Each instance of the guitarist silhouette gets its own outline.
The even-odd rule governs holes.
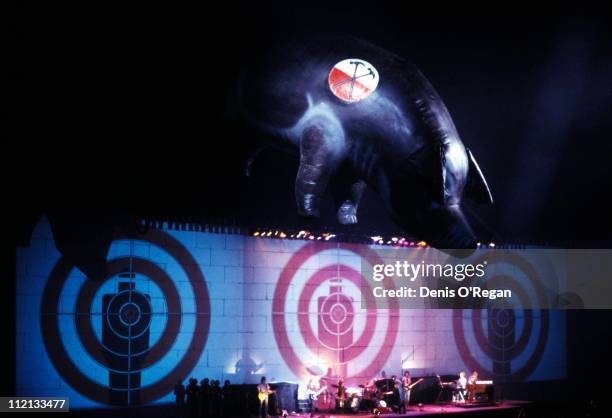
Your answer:
[[[400,408],[400,413],[406,413],[409,406],[411,391],[412,388],[424,380],[421,378],[414,382],[413,383],[409,371],[405,371],[403,376],[401,380],[401,386],[400,395],[401,399]]]
[[[269,394],[274,393],[274,391],[270,390],[270,386],[266,382],[265,376],[262,376],[260,383],[257,387],[258,391],[259,407],[258,416],[263,418],[267,418],[268,408],[268,400]]]

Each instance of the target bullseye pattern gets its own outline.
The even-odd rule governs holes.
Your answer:
[[[130,383],[133,374],[154,365],[169,352],[179,334],[182,312],[179,294],[172,279],[156,264],[146,259],[122,257],[109,261],[107,266],[108,276],[101,281],[86,280],[80,288],[76,304],[74,318],[78,336],[86,351],[96,362],[114,374],[127,374]],[[165,250],[182,268],[188,278],[195,300],[195,326],[191,341],[184,355],[170,372],[154,383],[147,386],[126,388],[101,385],[86,376],[65,349],[59,329],[59,318],[58,307],[62,289],[73,266],[63,257],[59,259],[52,271],[46,285],[41,306],[41,328],[46,349],[56,369],[65,381],[81,394],[97,402],[113,405],[124,405],[116,395],[127,390],[138,396],[130,396],[131,405],[150,403],[170,393],[178,380],[184,380],[195,366],[206,344],[210,323],[210,305],[205,280],[193,257],[182,244],[169,235],[159,231],[152,231],[135,239],[147,242]],[[95,295],[105,282],[128,269],[153,281],[162,292],[167,306],[166,321],[162,334],[153,346],[126,354],[108,347],[99,340],[94,331],[91,320],[90,312]],[[136,289],[118,291],[110,300],[103,316],[113,334],[119,339],[129,344],[149,329],[151,322],[156,315],[147,296]]]
[[[146,350],[132,352],[130,356],[130,370],[135,371],[149,367],[157,362],[166,354],[173,344],[177,336],[180,327],[181,317],[175,314],[181,312],[180,298],[177,290],[169,276],[157,265],[147,260],[135,258],[131,260],[134,271],[147,277],[154,282],[161,289],[168,308],[168,312],[174,315],[167,315],[167,322],[160,338],[154,346]],[[108,354],[118,354],[102,344],[104,350],[99,349],[100,343],[95,334],[90,317],[83,315],[77,315],[75,320],[78,333],[84,346],[91,357],[101,364],[109,363]],[[94,297],[104,282],[88,280],[82,285],[77,299],[76,312],[88,312],[91,308]],[[114,277],[124,270],[130,261],[128,258],[119,258],[108,263],[108,270],[107,279]],[[127,368],[127,357],[124,364],[119,370]],[[119,293],[128,295],[126,291]],[[137,337],[133,333],[130,338]],[[110,319],[114,315],[108,315]],[[119,322],[119,318],[114,322]],[[109,311],[112,305],[111,301]]]
[[[338,359],[338,363],[346,364],[360,355],[367,349],[373,338],[378,321],[376,304],[370,293],[361,291],[365,301],[365,323],[362,334],[354,341],[347,336],[353,332],[355,323],[355,314],[352,300],[339,288],[344,285],[351,284],[361,289],[361,274],[349,266],[338,264],[322,267],[307,279],[299,295],[297,305],[297,318],[299,330],[308,349],[324,358]],[[283,359],[297,377],[306,378],[311,374],[294,349],[287,333],[285,306],[288,290],[292,284],[295,275],[311,257],[321,252],[333,249],[349,251],[358,255],[372,264],[381,264],[381,259],[375,251],[365,246],[346,244],[308,243],[294,254],[281,273],[275,289],[272,310],[272,319],[275,338]],[[386,362],[395,343],[399,320],[398,301],[390,300],[389,305],[386,331],[382,345],[378,351],[358,374],[362,376],[373,376],[378,373]],[[316,291],[321,285],[330,284],[339,287],[325,296],[320,304],[318,316],[325,331],[331,336],[325,340],[313,330],[310,318],[312,314],[310,307]],[[347,381],[353,376],[344,376]]]
[[[137,291],[124,290],[113,296],[105,313],[105,318],[110,328],[118,337],[127,339],[137,337],[143,334],[149,327],[151,320],[151,307],[147,298],[141,293]]]
[[[299,298],[298,309],[298,321],[301,332],[309,348],[314,352],[322,350],[326,356],[332,358],[337,356],[337,351],[342,351],[342,356],[345,362],[351,361],[363,352],[372,338],[376,327],[377,317],[374,303],[372,299],[367,299],[366,322],[364,331],[358,340],[347,344],[339,344],[339,339],[334,340],[334,346],[328,345],[317,336],[311,326],[309,319],[309,308],[310,302],[316,289],[330,279],[334,279],[339,276],[352,283],[359,288],[361,277],[360,273],[349,267],[340,265],[321,269],[310,278],[305,286]],[[353,322],[351,317],[343,326],[334,324],[330,317],[330,310],[323,308],[321,317],[323,324],[327,326],[331,335],[343,335],[352,329]],[[327,303],[339,305],[340,300],[347,300],[347,296],[341,293],[333,293],[327,296],[323,306]],[[347,305],[352,309],[352,301],[348,301]]]
[[[549,332],[549,314],[547,310],[540,310],[537,317],[533,309],[502,309],[486,305],[486,301],[470,309],[454,309],[453,314],[453,327],[455,340],[460,354],[469,370],[477,370],[501,381],[523,381],[534,371],[543,356]],[[490,266],[495,262],[506,263],[519,270],[528,278],[536,298],[544,301],[545,295],[538,273],[530,263],[518,255],[505,253],[498,260],[495,252],[485,256]],[[516,277],[500,274],[487,279],[487,287],[491,289],[500,288],[508,288],[516,295],[522,306],[532,306],[529,301],[529,294]],[[466,338],[466,334],[472,334],[478,347],[492,362],[492,367],[487,366],[476,358]],[[532,339],[536,341],[533,350],[523,365],[515,370],[511,368],[512,362],[525,354]],[[464,313],[471,313],[471,329],[466,329],[464,322]],[[515,334],[519,320],[523,320],[520,334],[517,339]],[[484,262],[484,257],[474,263]],[[482,323],[488,324],[486,332]]]

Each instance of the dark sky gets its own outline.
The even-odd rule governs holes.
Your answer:
[[[23,107],[44,113],[44,118],[25,117],[22,127],[30,140],[18,143],[15,185],[18,203],[42,206],[122,206],[185,214],[236,218],[252,223],[280,222],[290,225],[300,222],[294,212],[292,191],[297,161],[274,151],[263,155],[254,165],[255,177],[247,181],[241,173],[253,139],[237,135],[224,122],[225,98],[235,80],[242,57],[281,37],[301,36],[333,29],[360,37],[409,59],[425,73],[446,103],[464,142],[474,151],[497,200],[491,208],[467,203],[469,217],[483,237],[506,242],[548,242],[579,246],[608,245],[612,238],[606,198],[612,188],[610,171],[612,114],[612,45],[610,18],[596,10],[573,12],[564,16],[551,16],[547,10],[536,10],[535,16],[478,16],[465,11],[404,10],[378,5],[327,8],[263,5],[259,3],[222,11],[148,10],[114,14],[109,20],[89,10],[76,19],[68,15],[53,21],[23,13],[27,49],[21,52],[33,61],[15,78],[21,83]],[[361,217],[365,231],[394,229],[373,193],[366,194]]]

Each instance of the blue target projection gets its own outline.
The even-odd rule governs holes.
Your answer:
[[[19,391],[21,395],[51,395],[64,394],[70,397],[72,406],[107,405],[140,405],[167,398],[176,382],[185,379],[196,367],[206,342],[210,321],[210,308],[205,279],[194,258],[181,243],[169,234],[153,231],[141,239],[118,238],[113,244],[108,255],[108,276],[102,281],[89,280],[55,251],[49,234],[46,238],[33,240],[34,248],[20,252],[17,263],[23,267],[18,282],[18,328],[26,332],[19,332],[17,342],[19,355],[17,361]]]
[[[330,356],[336,349],[355,354],[338,369],[356,381],[383,370],[396,374],[406,360],[413,374],[453,373],[478,367],[481,376],[509,382],[566,378],[565,314],[561,311],[501,313],[464,310],[398,310],[398,317],[385,309],[364,312],[354,283],[358,282],[362,254],[375,254],[379,246],[266,239],[189,231],[153,230],[137,237],[116,236],[107,255],[107,276],[99,281],[88,279],[56,250],[49,225],[42,220],[34,232],[30,247],[17,249],[17,394],[21,396],[68,396],[72,408],[138,405],[173,401],[173,385],[190,377],[229,380],[233,383],[256,383],[263,374],[278,381],[294,381],[305,385],[313,368],[339,367]],[[351,336],[339,341],[340,347],[330,347],[330,332],[320,328],[326,317],[321,302],[333,287],[345,303],[336,314],[351,313],[345,324]],[[282,293],[283,301],[274,299]]]

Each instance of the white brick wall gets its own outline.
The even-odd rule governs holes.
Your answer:
[[[246,354],[263,365],[262,372],[273,373],[276,380],[298,380],[279,352],[272,325],[272,309],[273,297],[280,274],[295,252],[307,244],[303,241],[260,239],[240,236],[169,230],[168,234],[180,242],[192,255],[195,261],[187,269],[200,269],[206,279],[212,315],[207,343],[197,365],[187,377],[208,377],[217,379],[234,378],[235,363]],[[62,382],[46,354],[40,331],[40,311],[41,295],[48,276],[59,255],[53,244],[51,232],[44,222],[36,228],[30,248],[18,250],[17,313],[17,381],[19,394],[45,393],[59,395],[70,391],[75,397],[73,406],[85,406],[89,402]],[[410,359],[416,370],[430,370],[444,374],[465,368],[454,341],[451,311],[402,310],[400,314],[395,344],[384,368],[390,373],[398,373],[405,353],[411,353]],[[193,293],[182,266],[164,249],[144,241],[137,241],[133,247],[135,256],[147,259],[163,268],[171,278],[182,298],[182,307],[193,315]],[[319,268],[341,263],[358,270],[360,265],[359,257],[346,251],[333,248],[312,257],[302,270],[295,272],[294,282],[288,288],[285,306],[288,315],[295,315],[297,301],[305,280]],[[184,321],[183,338],[179,338],[159,371],[147,371],[150,375],[161,374],[181,359],[188,347],[193,327],[193,318]],[[295,320],[286,320],[287,332],[295,352],[308,353]],[[386,311],[379,317],[374,338],[368,346],[371,351],[386,343]],[[114,243],[108,255],[109,259],[129,255],[130,247],[128,240]],[[81,347],[67,347],[75,363],[79,365],[79,356],[89,356]],[[151,288],[146,282],[137,282],[137,289],[146,292]],[[72,302],[79,289],[63,289],[67,295],[72,294]],[[75,305],[60,306],[63,312],[69,313]],[[73,270],[72,275],[80,280],[85,280],[80,272]],[[312,312],[313,318],[311,323],[316,332],[316,312]],[[44,378],[34,372],[41,369],[46,370]],[[356,312],[362,311],[357,300],[354,306]],[[104,367],[95,372],[104,376]],[[309,357],[318,354],[310,352]]]

